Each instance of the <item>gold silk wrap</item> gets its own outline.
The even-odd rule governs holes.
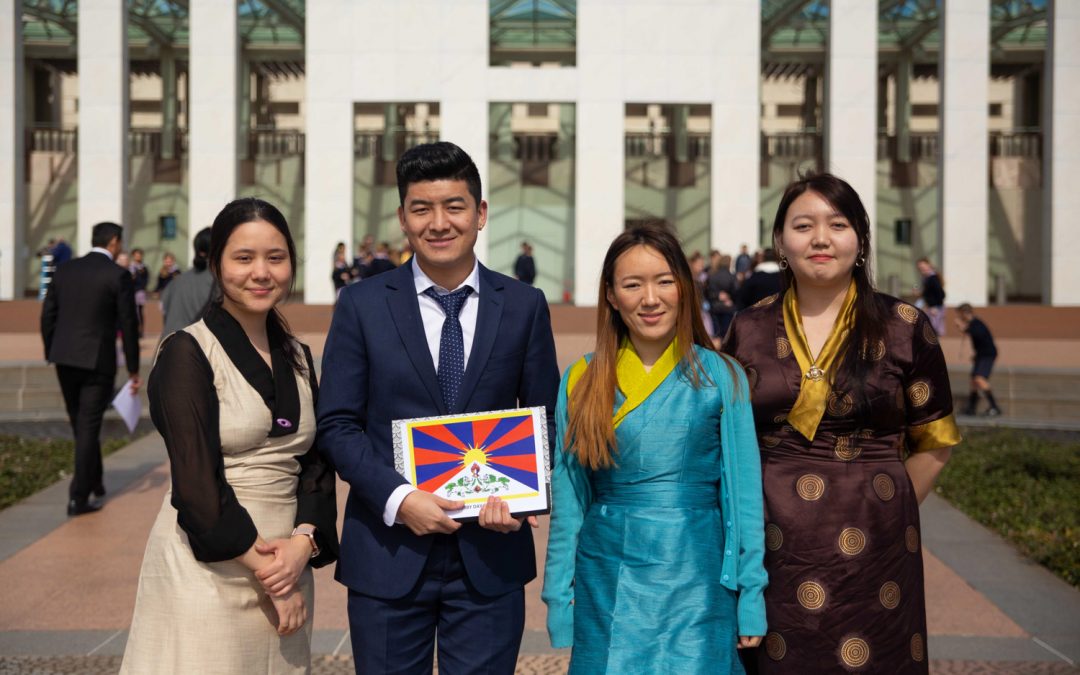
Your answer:
[[[650,396],[676,367],[680,361],[677,340],[674,338],[652,367],[647,371],[630,341],[626,339],[617,352],[616,372],[619,388],[626,398],[613,417],[613,428],[618,428],[624,418]],[[568,397],[588,366],[588,361],[583,357],[572,366],[567,385]]]

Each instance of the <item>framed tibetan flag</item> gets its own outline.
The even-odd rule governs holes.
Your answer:
[[[396,469],[417,488],[448,499],[465,501],[465,508],[447,514],[456,520],[467,521],[476,519],[482,506],[490,496],[498,496],[509,504],[511,513],[518,516],[550,513],[550,495],[549,456],[545,407],[536,407],[500,411],[398,420],[392,422]]]

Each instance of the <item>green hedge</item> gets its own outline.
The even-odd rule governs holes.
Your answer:
[[[28,438],[12,435],[0,435],[0,510],[7,507],[61,479],[69,478],[73,469],[74,455],[74,441],[65,439],[39,438]],[[133,439],[113,439],[102,442],[103,455],[107,455],[135,440]]]
[[[964,430],[965,441],[955,449],[938,482],[938,492],[966,514],[1002,535],[1026,555],[1048,568],[1074,586],[1080,587],[1080,443],[1050,440],[1035,434],[1012,430],[969,429]]]

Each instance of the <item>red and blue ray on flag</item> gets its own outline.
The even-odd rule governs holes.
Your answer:
[[[539,489],[533,415],[529,410],[498,413],[478,419],[442,422],[436,420],[411,427],[409,431],[418,488],[433,493],[452,477],[474,462],[483,463],[488,469],[504,475],[535,490]]]

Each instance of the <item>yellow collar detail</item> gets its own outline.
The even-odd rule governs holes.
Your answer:
[[[836,373],[836,365],[843,345],[854,324],[854,304],[856,297],[856,285],[852,279],[843,304],[828,338],[816,360],[812,357],[804,332],[794,287],[786,291],[783,301],[783,315],[785,330],[801,373],[799,394],[793,407],[787,416],[788,423],[805,437],[812,442],[825,411],[828,399]]]
[[[613,427],[617,429],[627,415],[646,400],[663,382],[679,363],[678,340],[674,338],[650,370],[646,371],[642,362],[629,340],[624,341],[617,354],[616,373],[619,387],[626,399],[613,416]]]

